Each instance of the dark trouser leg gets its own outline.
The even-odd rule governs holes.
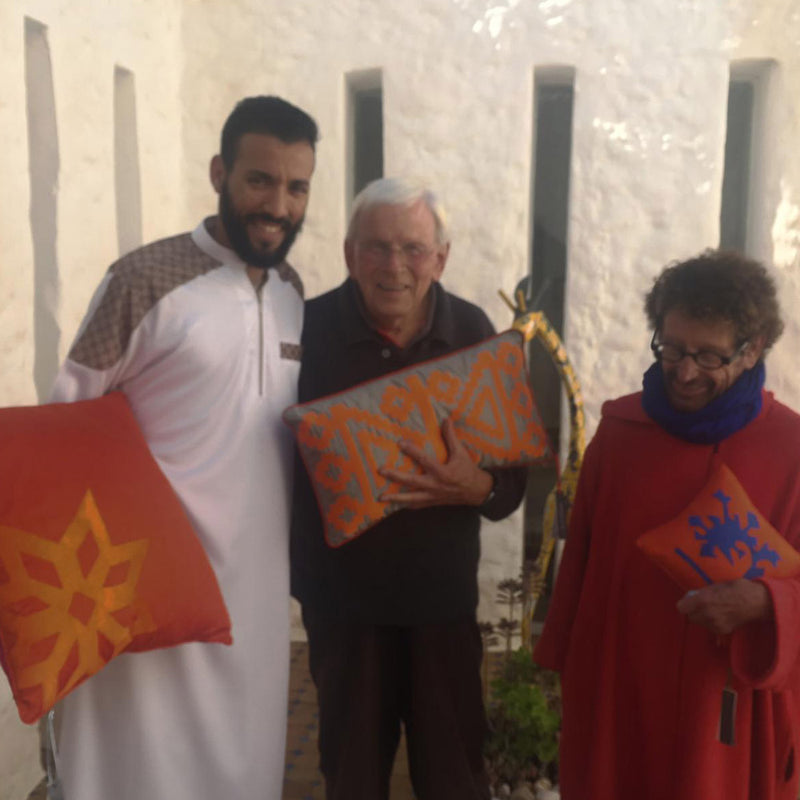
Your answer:
[[[482,643],[475,619],[470,619],[448,624],[419,626],[408,629],[410,638],[408,704],[405,714],[410,773],[415,792],[420,800],[486,800],[490,797],[482,750],[487,728],[482,696],[480,673]]]
[[[320,768],[326,780],[327,800],[387,800],[390,776],[400,734],[400,715],[397,685],[398,661],[397,629],[332,622],[325,619],[308,608],[303,608],[303,620],[308,634],[310,671],[318,692],[320,734],[319,738]]]

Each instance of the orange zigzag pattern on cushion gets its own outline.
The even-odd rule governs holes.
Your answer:
[[[401,452],[397,443],[402,439],[412,443],[443,463],[448,453],[441,436],[441,420],[450,416],[457,434],[476,464],[522,463],[546,456],[549,452],[525,379],[524,354],[515,336],[515,341],[499,340],[479,349],[465,370],[461,354],[453,354],[461,362],[445,358],[390,375],[346,392],[310,403],[298,415],[296,435],[324,514],[331,544],[341,544],[403,506],[376,500],[384,491],[396,488],[378,474],[379,467],[390,467],[405,471],[419,471],[415,463]]]

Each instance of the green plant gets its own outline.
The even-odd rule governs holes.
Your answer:
[[[482,640],[482,649],[481,678],[484,705],[488,705],[489,675],[489,652],[491,648],[497,645],[498,639],[494,631],[494,625],[490,622],[479,622],[478,625]]]
[[[544,776],[554,780],[557,769],[558,735],[561,719],[557,677],[552,673],[542,670],[533,663],[529,652],[520,647],[507,658],[501,676],[491,682],[491,697],[488,708],[489,733],[485,751],[487,765],[493,784],[507,783],[512,786]]]
[[[498,602],[507,606],[508,614],[496,626],[483,622],[480,627],[484,642],[484,656],[483,673],[489,730],[485,750],[487,766],[493,786],[508,784],[512,787],[544,777],[555,780],[557,771],[558,737],[561,721],[561,710],[558,678],[554,673],[540,669],[531,659],[531,642],[523,638],[521,647],[512,651],[512,641],[520,632],[520,625],[514,614],[518,608],[524,613],[526,594],[529,589],[524,574],[521,579],[507,579],[498,584]],[[498,632],[504,641],[503,665],[500,676],[488,682],[488,646],[497,643]]]

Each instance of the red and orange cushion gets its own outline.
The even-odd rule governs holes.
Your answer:
[[[800,572],[800,555],[759,512],[734,474],[726,465],[721,464],[694,500],[674,519],[642,535],[636,544],[684,589],[697,589],[710,584],[743,578],[754,579],[761,577],[790,577]]]
[[[444,463],[448,454],[440,429],[445,418],[451,418],[457,436],[477,464],[483,468],[522,465],[551,457],[528,384],[521,333],[511,330],[471,347],[364,383],[352,389],[292,407],[284,411],[284,419],[294,430],[299,450],[310,477],[323,518],[327,544],[335,548],[356,538],[377,522],[402,508],[402,504],[380,502],[379,495],[398,488],[377,472],[382,466],[417,473],[420,468],[397,447],[401,439],[408,441]]]
[[[23,722],[34,722],[60,699],[122,652],[151,650],[193,641],[231,644],[230,621],[213,569],[174,491],[153,458],[123,394],[114,393],[98,399],[67,404],[0,409],[0,662],[7,676]]]

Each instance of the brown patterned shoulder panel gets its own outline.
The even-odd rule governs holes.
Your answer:
[[[71,360],[96,370],[110,369],[122,356],[133,332],[150,309],[171,291],[221,265],[197,247],[192,240],[190,234],[186,233],[152,243],[136,250],[114,263],[109,269],[110,279],[103,295],[86,326],[74,343],[69,354]]]
[[[278,276],[285,282],[289,282],[297,292],[302,300],[304,297],[304,289],[301,278],[291,265],[284,261],[277,268]]]

